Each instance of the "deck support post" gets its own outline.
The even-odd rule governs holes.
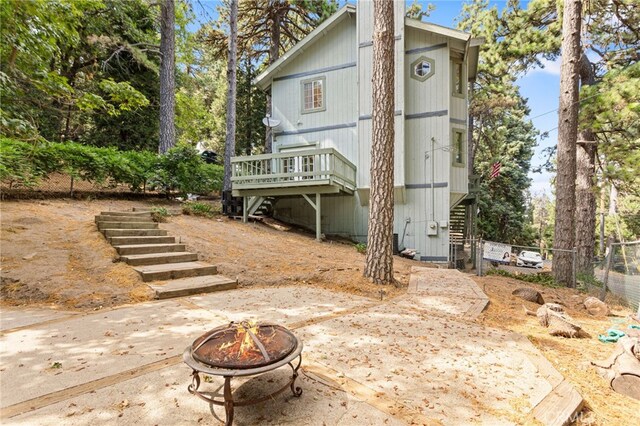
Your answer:
[[[243,223],[247,223],[248,221],[248,198],[249,197],[245,196],[243,198]]]
[[[321,234],[322,236],[321,227],[321,194],[316,192],[315,197],[315,204],[307,194],[301,194],[314,209],[316,213],[316,239],[321,242]]]

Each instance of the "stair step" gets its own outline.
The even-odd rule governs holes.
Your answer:
[[[104,222],[135,222],[152,223],[153,219],[149,216],[117,216],[99,215],[95,217],[95,223]]]
[[[166,230],[158,229],[101,229],[105,237],[134,236],[143,236],[147,237],[152,236],[166,236],[168,232]]]
[[[114,237],[109,237],[108,239],[110,243],[114,246],[129,246],[153,244],[174,244],[176,240],[175,237],[165,236],[116,236]]]
[[[211,275],[217,275],[217,267],[205,262],[194,262],[174,263],[155,265],[141,266],[137,266],[133,268],[140,274],[144,282],[160,280],[167,280],[191,277]]]
[[[158,229],[158,223],[154,222],[98,222],[97,225],[99,230],[110,229]]]
[[[99,215],[110,216],[135,217],[145,217],[149,216],[150,218],[150,211],[134,212],[133,211],[129,212],[107,211],[102,211]]]
[[[120,259],[128,264],[133,266],[152,265],[172,263],[180,263],[197,261],[198,257],[197,253],[183,252],[168,253],[159,253],[137,254],[120,256]]]
[[[155,299],[164,299],[191,295],[203,293],[209,293],[213,292],[233,289],[237,288],[237,281],[220,275],[207,275],[187,278],[183,278],[169,281],[164,284],[149,284],[150,288],[155,291]]]
[[[186,248],[185,244],[174,244],[146,244],[124,245],[114,246],[119,255],[123,256],[126,255],[132,255],[147,254],[158,253],[181,252],[185,252]]]

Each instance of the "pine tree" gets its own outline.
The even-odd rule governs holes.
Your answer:
[[[231,170],[231,157],[235,155],[236,135],[236,87],[237,81],[236,77],[237,63],[237,26],[238,4],[238,0],[230,0],[229,27],[229,49],[227,61],[227,78],[228,82],[227,103],[226,126],[226,137],[224,157],[224,168],[223,191],[231,191],[232,186],[231,181],[232,168]]]
[[[574,248],[575,226],[574,216],[576,205],[575,191],[576,169],[576,147],[578,124],[579,98],[579,63],[581,52],[580,37],[582,0],[565,0],[563,15],[562,38],[562,57],[560,83],[559,116],[557,158],[555,223],[554,230],[554,249],[553,270],[555,280],[568,286],[573,286],[573,256],[571,252]]]
[[[161,56],[160,75],[160,134],[159,151],[162,155],[175,145],[176,140],[175,123],[175,0],[161,0],[161,15],[160,19],[161,33],[160,52]]]
[[[371,176],[367,248],[364,272],[364,276],[378,284],[393,283],[393,229],[394,203],[393,199],[394,157],[394,105],[395,99],[394,80],[394,3],[386,0],[374,0],[373,66],[372,77],[373,106],[372,117]]]

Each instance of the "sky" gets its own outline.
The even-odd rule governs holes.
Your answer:
[[[549,136],[543,139],[539,139],[532,162],[532,169],[544,163],[546,159],[543,150],[557,143],[557,128],[558,122],[557,109],[559,100],[560,58],[554,62],[543,60],[544,68],[537,68],[518,78],[517,83],[520,87],[521,94],[528,100],[528,105],[531,111],[529,117],[541,134],[547,132]],[[449,27],[456,27],[456,17],[461,13],[463,1],[457,0],[418,0],[422,5],[429,3],[434,5],[435,9],[425,21]],[[189,30],[194,31],[203,23],[217,18],[218,14],[216,9],[220,4],[220,0],[191,0],[196,17],[196,21],[189,26]],[[530,191],[533,196],[545,193],[551,197],[551,189],[550,182],[552,175],[546,172],[540,173],[532,173],[528,174],[532,180]],[[507,0],[490,0],[490,5],[496,5],[500,11],[506,6]],[[528,0],[522,0],[521,7],[526,7]],[[340,4],[345,4],[344,0],[339,0]],[[409,0],[408,5],[413,1]]]

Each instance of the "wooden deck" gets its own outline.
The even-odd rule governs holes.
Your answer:
[[[232,187],[234,196],[270,196],[293,195],[327,193],[340,193],[353,194],[356,187],[356,166],[333,148],[303,150],[292,152],[236,157],[232,158]]]

